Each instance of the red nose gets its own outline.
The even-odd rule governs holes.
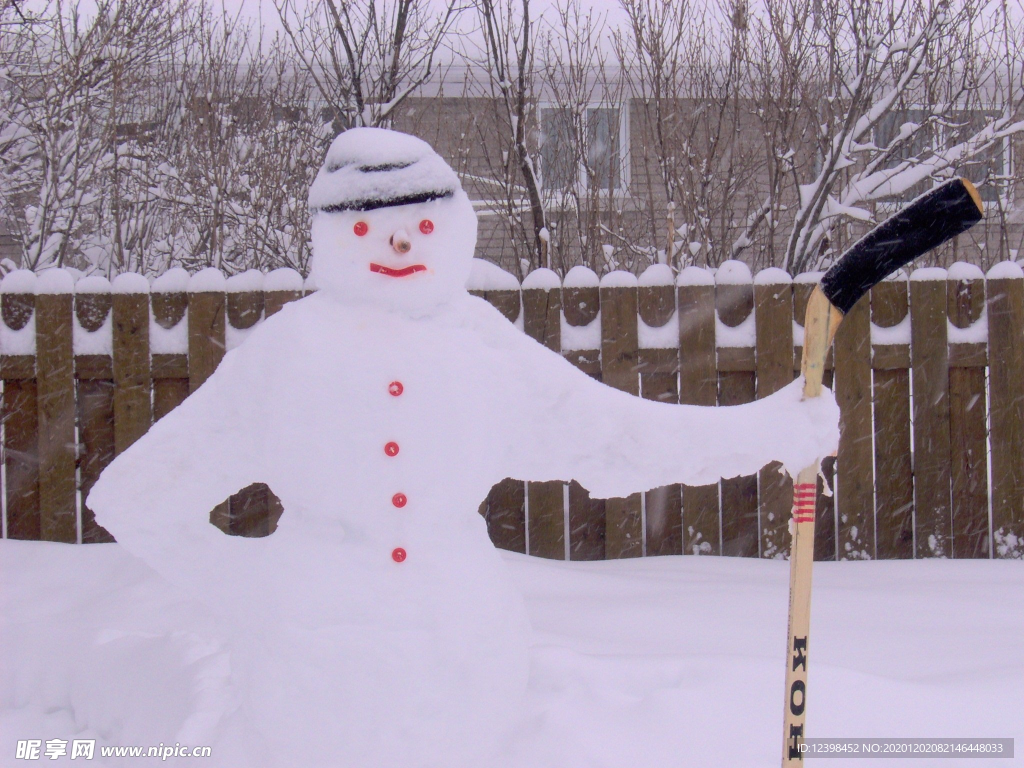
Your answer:
[[[404,255],[410,251],[412,247],[412,244],[407,233],[404,229],[398,229],[391,237],[389,242],[397,253]]]

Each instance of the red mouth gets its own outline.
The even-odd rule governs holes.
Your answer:
[[[405,277],[427,269],[424,265],[420,264],[411,265],[401,269],[394,269],[374,263],[370,263],[370,271],[392,277]]]

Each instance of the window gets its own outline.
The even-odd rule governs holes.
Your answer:
[[[600,189],[619,189],[621,172],[620,125],[619,109],[614,108],[593,108],[587,110],[587,166],[584,170],[588,175],[588,186],[595,186]]]
[[[543,188],[552,191],[569,189],[577,183],[578,175],[572,119],[572,115],[567,109],[549,108],[541,108],[541,123],[542,135],[541,156],[542,166],[541,171]]]
[[[541,181],[546,192],[565,192],[575,189],[587,190],[620,191],[626,187],[623,146],[625,141],[624,111],[617,107],[603,106],[591,106],[578,113],[565,107],[543,106],[540,111],[541,121]]]
[[[979,193],[985,203],[995,203],[1005,185],[1000,181],[1007,175],[1009,142],[1005,139],[996,141],[987,149],[975,155],[972,159],[956,169],[957,175],[963,176],[977,185]],[[978,133],[990,122],[1000,116],[998,112],[982,111],[961,112],[954,116],[947,145],[952,146],[961,142]]]
[[[903,109],[884,114],[875,127],[875,145],[882,151],[898,138],[905,125],[907,131],[911,130],[913,125],[921,126],[895,150],[889,162],[889,167],[894,167],[907,160],[922,158],[929,154],[934,144],[934,128],[930,125],[923,125],[931,114],[925,109]],[[931,179],[926,179],[887,199],[889,203],[907,203],[932,187]]]
[[[898,148],[891,159],[890,168],[912,158],[926,158],[936,146],[951,148],[981,131],[990,121],[999,116],[997,112],[982,110],[966,110],[951,114],[938,129],[934,124],[924,126]],[[979,193],[985,203],[995,202],[1005,186],[999,182],[1008,175],[1009,157],[1009,140],[1001,140],[955,169],[956,174],[967,178],[979,186]],[[875,128],[875,145],[882,150],[897,137],[906,123],[922,125],[931,113],[924,109],[904,109],[885,115]],[[927,179],[887,199],[889,203],[906,203],[931,188],[934,182]]]

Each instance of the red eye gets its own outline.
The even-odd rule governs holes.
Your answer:
[[[353,230],[356,235],[361,237],[366,235],[368,231],[368,225],[362,221],[358,221],[354,226]]]
[[[420,222],[419,227],[420,231],[424,234],[430,234],[434,229],[434,225],[432,221],[428,219],[425,219]]]

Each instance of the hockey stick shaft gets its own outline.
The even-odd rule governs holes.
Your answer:
[[[982,218],[984,206],[976,190],[966,179],[955,179],[918,198],[901,211],[874,229],[845,252],[814,289],[808,302],[804,326],[805,331],[801,370],[804,381],[803,395],[805,399],[820,396],[827,353],[843,317],[870,288],[920,255],[965,231]],[[782,762],[783,767],[802,765],[807,703],[807,684],[811,582],[814,547],[816,492],[819,459],[800,472],[795,482],[791,534],[789,606]]]

